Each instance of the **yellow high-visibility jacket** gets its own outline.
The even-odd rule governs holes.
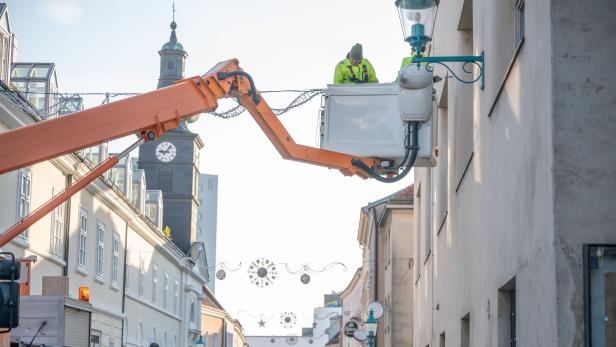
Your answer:
[[[400,69],[404,68],[406,66],[411,64],[412,63],[412,59],[418,54],[415,52],[413,52],[410,57],[404,57],[402,61]],[[426,65],[426,63],[419,63],[422,65]],[[420,57],[423,56],[422,54]]]
[[[353,66],[347,57],[336,65],[333,84],[340,84],[363,83],[379,83],[374,69],[371,63],[367,59],[363,58],[359,64],[355,66]]]

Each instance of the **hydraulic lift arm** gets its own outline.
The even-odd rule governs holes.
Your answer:
[[[255,88],[252,78],[240,69],[237,59],[232,59],[218,64],[204,75],[183,79],[170,86],[118,101],[9,131],[0,134],[0,174],[135,133],[141,138],[133,147],[145,141],[155,140],[166,132],[179,127],[181,119],[216,110],[220,98],[235,97],[250,113],[283,158],[338,169],[346,176],[357,175],[366,179],[366,172],[351,163],[358,159],[373,168],[379,161],[373,158],[360,158],[336,152],[300,145],[295,142],[274,113]],[[60,193],[9,229],[0,236],[0,248],[9,241],[117,163],[121,156],[111,156],[64,191]]]

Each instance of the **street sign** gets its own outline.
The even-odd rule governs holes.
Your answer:
[[[360,330],[356,330],[353,336],[356,340],[362,342],[367,340],[367,333],[364,331]]]
[[[353,320],[351,320],[347,322],[344,327],[344,332],[345,336],[349,337],[353,337],[355,332],[356,331],[357,331],[359,327],[357,323]]]
[[[371,310],[373,311],[373,315],[375,319],[379,319],[383,314],[383,307],[380,303],[375,301],[369,304],[366,309],[366,315],[369,315]]]

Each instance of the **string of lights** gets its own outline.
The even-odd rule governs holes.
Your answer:
[[[77,97],[86,96],[103,96],[104,98],[101,104],[105,104],[110,102],[112,98],[123,96],[132,96],[139,95],[142,93],[128,92],[65,92],[61,93],[57,92],[26,92],[7,90],[1,90],[0,92],[7,93],[13,93],[18,92],[25,96],[34,95],[53,95],[58,97],[58,101],[53,105],[47,107],[47,111],[40,116],[45,119],[63,109],[66,105]],[[324,94],[324,89],[314,89],[292,89],[272,90],[260,91],[261,94],[274,93],[300,93],[286,107],[280,108],[272,108],[273,112],[279,116],[289,111],[307,103],[317,96]],[[239,116],[246,111],[244,107],[239,104],[236,99],[236,105],[227,110],[221,112],[215,111],[209,112],[208,114],[221,118],[227,119]]]

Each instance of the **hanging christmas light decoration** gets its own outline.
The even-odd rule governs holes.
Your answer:
[[[293,270],[290,268],[288,263],[284,263],[286,270],[290,273],[294,275],[301,273],[300,278],[300,282],[305,285],[310,283],[311,279],[310,273],[322,273],[327,271],[331,269],[336,266],[341,266],[345,272],[347,269],[346,265],[340,262],[333,262],[321,268],[314,268],[309,264],[302,264],[298,270]]]
[[[309,274],[305,273],[303,273],[300,277],[300,279],[301,283],[306,284],[308,284],[310,282],[311,278]]]
[[[249,267],[248,272],[250,281],[254,284],[259,287],[266,287],[271,285],[278,276],[276,266],[274,263],[267,259],[261,258],[253,261]]]
[[[227,275],[227,271],[236,271],[240,270],[242,263],[240,262],[236,267],[232,268],[228,266],[223,262],[222,262],[211,268],[218,268],[220,269],[216,271],[215,275],[218,280],[223,280],[225,279]]]
[[[293,327],[296,323],[296,319],[297,317],[295,313],[287,311],[287,312],[282,313],[280,317],[280,322],[283,327],[289,329]]]
[[[286,343],[289,345],[293,345],[297,344],[298,340],[297,336],[291,334],[286,337]]]
[[[226,271],[223,269],[219,269],[216,273],[216,278],[219,280],[224,280],[226,277]]]
[[[266,323],[262,318],[258,321],[258,324],[260,328],[264,328]]]

